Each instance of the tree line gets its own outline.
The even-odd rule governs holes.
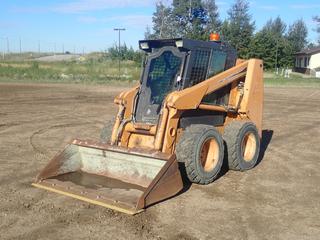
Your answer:
[[[304,48],[309,46],[307,41],[308,31],[306,24],[302,19],[298,19],[288,26],[279,16],[277,18],[268,20],[260,30],[256,31],[255,23],[249,12],[250,8],[248,0],[235,0],[231,7],[227,12],[227,17],[223,22],[220,18],[218,8],[215,0],[173,0],[170,5],[165,5],[162,1],[156,2],[156,8],[152,19],[153,25],[151,29],[148,27],[145,34],[145,39],[150,39],[173,38],[182,37],[201,40],[208,40],[209,33],[214,32],[219,32],[222,40],[237,48],[239,58],[259,58],[263,59],[265,63],[265,67],[269,69],[277,67],[292,67],[294,62],[293,54]],[[313,18],[319,25],[317,30],[320,35],[320,17]]]
[[[140,64],[143,57],[143,53],[141,51],[137,51],[132,48],[132,46],[128,48],[126,44],[120,46],[120,50],[119,52],[119,48],[115,43],[114,46],[111,47],[107,49],[106,56],[107,58],[111,58],[112,60],[116,60],[120,58],[122,60],[126,60],[133,61]]]

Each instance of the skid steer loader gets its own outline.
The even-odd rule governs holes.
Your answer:
[[[208,184],[215,180],[220,172],[223,161],[228,163],[229,169],[243,171],[254,167],[258,159],[260,146],[263,103],[263,62],[257,59],[243,60],[238,59],[235,49],[220,41],[199,41],[179,38],[181,39],[151,40],[140,41],[139,46],[146,54],[139,85],[118,95],[114,101],[119,108],[109,137],[106,133],[108,128],[103,130],[101,142],[75,139],[60,153],[54,157],[35,179],[34,186],[130,214],[142,212],[146,207],[174,196],[183,189],[181,173],[182,169],[192,183]]]

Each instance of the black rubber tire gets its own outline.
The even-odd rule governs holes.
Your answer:
[[[229,169],[239,171],[243,171],[251,169],[255,166],[258,160],[260,149],[260,139],[257,128],[254,123],[247,121],[233,121],[226,126],[224,130],[223,138],[225,142],[226,156],[229,168]],[[250,160],[245,160],[243,156],[242,149],[242,142],[247,133],[253,133],[256,141],[256,147],[255,152]]]
[[[109,142],[111,139],[112,132],[114,124],[114,119],[110,119],[112,120],[108,120],[105,124],[101,131],[100,136],[100,140],[103,142]]]
[[[205,125],[195,124],[188,127],[184,130],[176,147],[176,154],[178,162],[184,163],[186,174],[189,180],[194,183],[205,185],[210,183],[214,181],[217,177],[221,169],[223,163],[224,153],[224,148],[223,139],[219,132],[215,128],[211,126]],[[205,171],[203,165],[202,167],[200,156],[203,144],[210,138],[214,138],[216,140],[219,150],[217,162],[214,168],[209,171]]]

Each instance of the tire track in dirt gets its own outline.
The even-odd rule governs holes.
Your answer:
[[[66,102],[88,103],[93,103],[101,101],[101,96],[92,96],[88,97],[88,96],[84,97],[80,96],[72,97],[68,97],[62,96],[64,97],[39,97],[32,99],[29,98],[31,97],[19,98],[15,98],[3,100],[0,100],[0,104],[3,105],[22,105],[20,104],[27,105],[34,104],[36,103],[37,105],[46,104],[53,102],[56,104],[66,104]],[[110,96],[106,97],[105,98],[106,103],[107,102],[111,100]]]
[[[91,123],[92,122],[82,122],[78,123],[72,123],[60,124],[47,127],[36,131],[32,133],[32,134],[29,138],[29,142],[33,149],[35,153],[39,155],[39,157],[43,158],[43,157],[47,156],[47,151],[38,146],[34,142],[34,138],[39,135],[43,134],[53,129],[58,129],[66,127],[74,127],[78,126],[87,125]]]
[[[0,124],[0,132],[3,132],[7,130],[12,127],[20,125],[16,123],[3,123],[5,124]]]
[[[320,121],[315,121],[317,122],[313,122],[310,124],[305,124],[301,127],[297,128],[296,127],[294,131],[291,130],[290,132],[278,135],[275,135],[272,139],[272,144],[270,145],[273,145],[279,142],[279,141],[281,142],[286,139],[290,139],[294,136],[297,136],[302,133],[309,132],[315,132],[315,130],[319,128],[320,122]]]
[[[55,121],[67,119],[71,119],[71,116],[69,115],[72,115],[72,119],[81,119],[81,115],[76,115],[75,113],[77,109],[77,107],[74,107],[73,110],[68,112],[68,114],[64,113],[61,113],[47,116],[47,112],[41,112],[37,111],[37,115],[38,114],[43,117],[41,118],[46,118],[50,117],[50,119],[55,119]],[[30,124],[34,125],[35,119],[31,119],[27,120],[17,121],[12,121],[9,123],[4,123],[0,124],[0,131],[4,131],[8,129],[7,128],[24,125]],[[44,121],[41,119],[37,119],[37,121]],[[14,112],[17,114],[17,111]],[[1,129],[1,128],[5,128],[6,129]]]

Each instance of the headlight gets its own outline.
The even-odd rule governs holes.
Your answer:
[[[181,48],[183,47],[183,41],[181,40],[177,40],[179,41],[176,41],[175,45],[176,43],[176,47]]]
[[[140,44],[140,48],[144,50],[145,50],[149,49],[149,45],[148,42],[141,42]]]

